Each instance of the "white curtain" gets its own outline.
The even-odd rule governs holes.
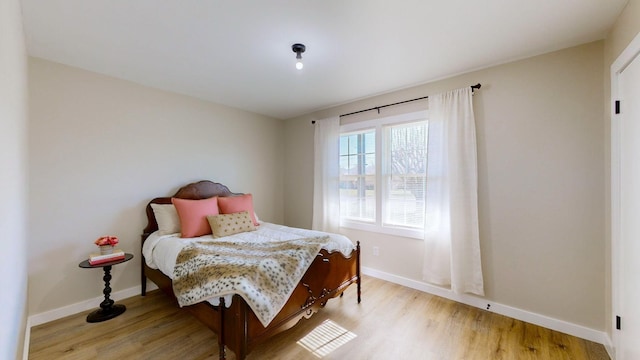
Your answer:
[[[427,166],[426,213],[425,236],[424,281],[450,287],[456,293],[471,293],[484,296],[479,239],[477,193],[477,163],[475,123],[472,104],[472,91],[470,87],[429,96],[429,122]]]
[[[312,229],[336,233],[339,231],[340,214],[339,183],[339,151],[340,121],[338,116],[322,120],[315,122],[314,147],[314,187],[313,208]]]

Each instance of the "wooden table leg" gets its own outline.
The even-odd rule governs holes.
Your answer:
[[[101,303],[99,309],[91,313],[87,316],[86,321],[91,323],[100,322],[114,318],[125,312],[126,308],[124,305],[118,304],[114,305],[114,301],[110,297],[111,290],[110,286],[111,274],[111,270],[112,266],[103,267],[104,271],[104,275],[103,279],[105,283],[105,286],[103,291],[104,299]]]

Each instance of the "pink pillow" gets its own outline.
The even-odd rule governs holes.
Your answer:
[[[255,226],[259,225],[255,216],[253,204],[252,195],[250,194],[245,194],[240,196],[218,197],[218,206],[220,210],[220,213],[225,214],[237,213],[243,211],[247,211],[251,217],[252,220]]]
[[[196,237],[212,233],[210,226],[207,219],[207,215],[218,215],[219,213],[217,197],[212,197],[212,198],[200,200],[195,200],[172,198],[172,201],[177,211],[181,226],[181,238],[187,238]]]

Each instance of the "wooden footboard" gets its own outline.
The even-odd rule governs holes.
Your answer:
[[[307,271],[280,312],[268,326],[264,327],[245,301],[238,295],[234,296],[231,304],[228,308],[223,306],[214,306],[206,302],[184,307],[203,323],[217,334],[220,347],[220,359],[225,359],[225,347],[231,349],[235,354],[237,359],[244,359],[253,348],[273,336],[292,327],[302,319],[310,317],[326,304],[329,299],[339,296],[350,284],[357,283],[357,302],[361,301],[360,262],[360,245],[358,241],[356,249],[349,257],[345,257],[339,252],[328,253],[326,250],[322,250]],[[163,291],[175,300],[170,279],[158,270],[149,268],[143,260],[143,272],[142,295],[145,295],[147,278],[154,282]]]

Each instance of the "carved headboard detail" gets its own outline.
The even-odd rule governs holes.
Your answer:
[[[171,197],[186,199],[197,200],[210,198],[216,196],[223,197],[239,195],[243,195],[240,193],[232,193],[227,186],[207,180],[203,180],[186,185],[179,189],[176,194],[170,197],[162,197],[151,200],[147,205],[146,212],[148,223],[144,230],[143,237],[143,242],[147,236],[158,229],[158,225],[151,205],[152,203],[161,204],[171,204]]]

